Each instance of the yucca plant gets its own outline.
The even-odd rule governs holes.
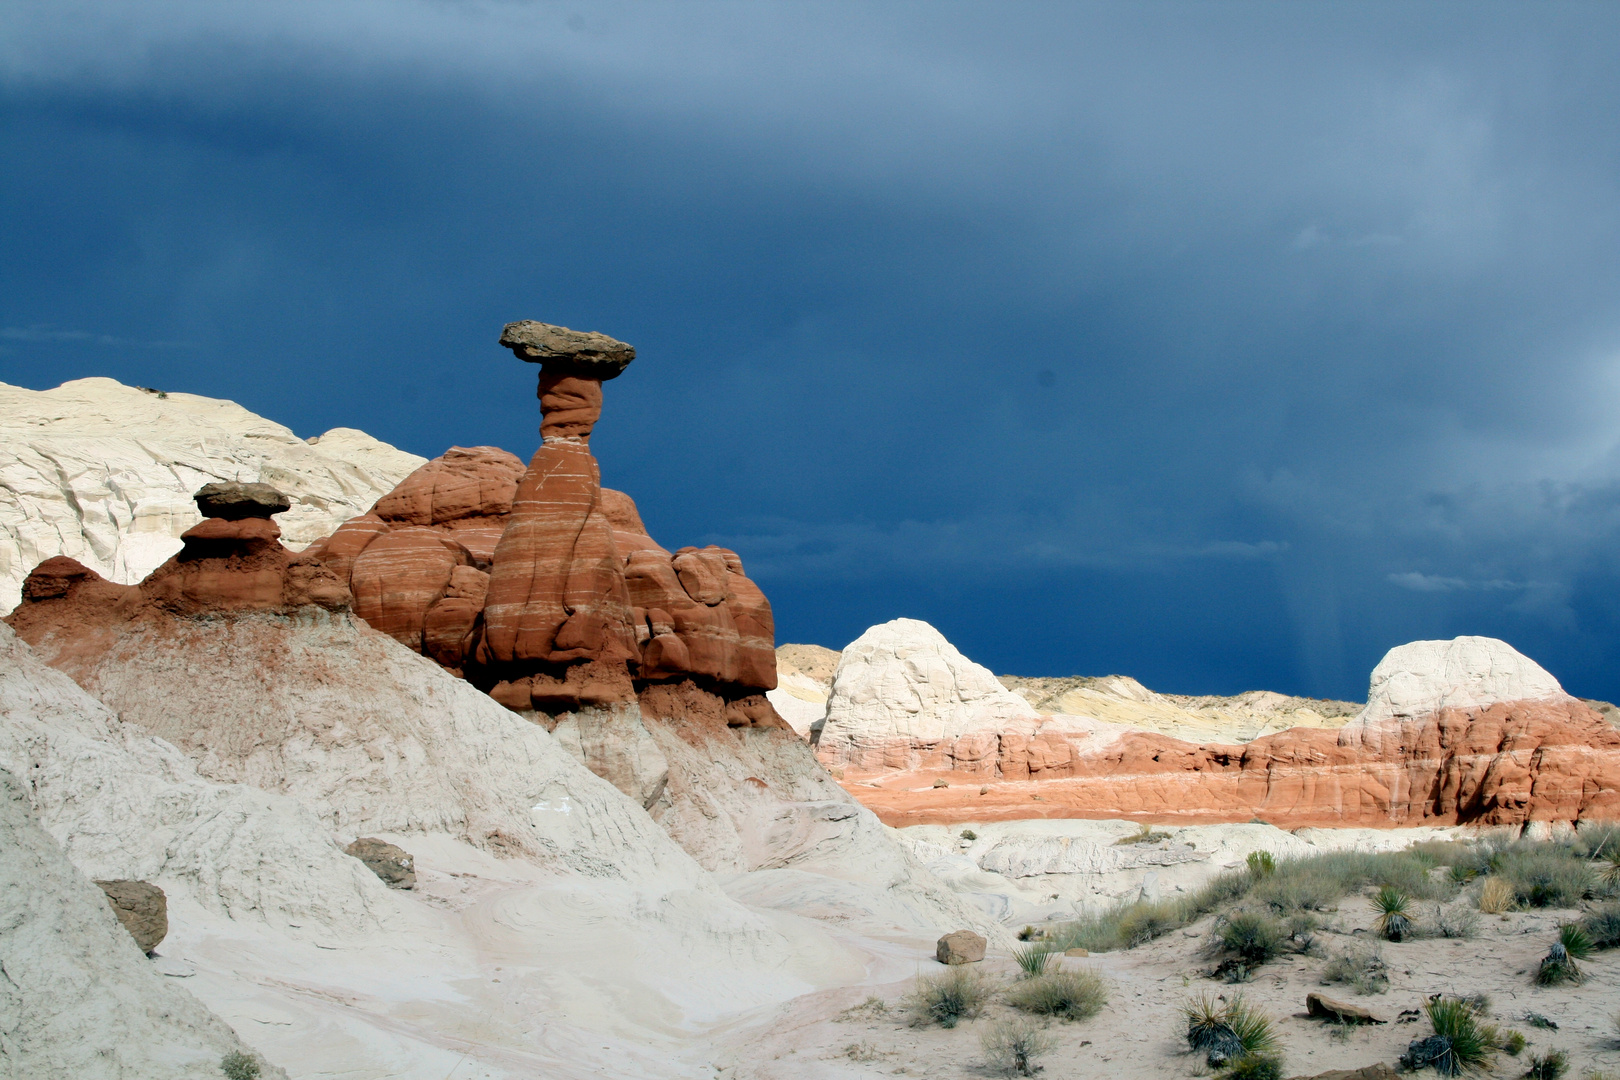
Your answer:
[[[1277,1038],[1270,1019],[1237,996],[1224,1006],[1205,994],[1184,1004],[1183,1013],[1187,1020],[1187,1038],[1191,1049],[1205,1051],[1207,1063],[1223,1071],[1222,1075],[1233,1080],[1267,1080],[1281,1075],[1281,1058]]]
[[[1561,940],[1554,943],[1538,968],[1536,980],[1539,984],[1548,986],[1566,983],[1581,983],[1585,977]]]
[[[1401,942],[1411,932],[1411,921],[1408,911],[1410,896],[1391,886],[1385,885],[1380,888],[1374,898],[1374,905],[1379,914],[1375,924],[1377,930],[1384,938],[1393,942]]]
[[[1494,1049],[1490,1032],[1483,1028],[1474,1009],[1465,1000],[1437,996],[1426,1003],[1425,1008],[1434,1034],[1427,1038],[1412,1041],[1402,1059],[1402,1068],[1417,1069],[1432,1065],[1440,1075],[1453,1076],[1481,1071],[1490,1063]]]
[[[1620,886],[1620,847],[1610,847],[1605,850],[1601,856],[1596,874],[1597,878],[1605,887],[1613,889]]]
[[[1052,949],[1044,944],[1028,947],[1014,949],[1012,955],[1021,970],[1023,978],[1030,978],[1042,975],[1047,971],[1053,959],[1054,954]]]
[[[1579,960],[1589,959],[1594,950],[1594,943],[1583,927],[1576,923],[1565,923],[1559,927],[1559,942],[1571,958]]]

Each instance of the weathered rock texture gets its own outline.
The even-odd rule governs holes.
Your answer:
[[[126,880],[103,881],[95,882],[105,894],[116,916],[143,953],[151,953],[167,934],[168,926],[166,896],[161,888],[149,882]]]
[[[413,889],[416,882],[414,860],[410,854],[398,846],[374,837],[360,837],[346,847],[346,852],[358,859],[374,872],[388,887],[408,890]]]
[[[794,731],[802,737],[815,738],[825,718],[835,669],[841,654],[837,651],[814,645],[785,644],[777,647],[777,687],[767,693],[768,700]]]
[[[1024,713],[989,690],[984,673],[944,650],[930,628],[890,624],[875,629],[844,653],[819,744],[821,760],[842,769],[850,789],[891,824],[1022,817],[1121,816],[1168,821],[1237,821],[1257,816],[1280,825],[1518,824],[1620,816],[1620,733],[1592,708],[1564,693],[1550,674],[1500,641],[1483,638],[1414,643],[1392,650],[1374,671],[1367,707],[1341,730],[1301,727],[1244,742],[1198,744],[1077,716]],[[944,789],[922,786],[933,777],[949,778]]]
[[[0,971],[0,1074],[9,1077],[68,1077],[107,1080],[218,1080],[220,1058],[229,1053],[252,1053],[225,1024],[186,991],[167,982],[141,954],[109,908],[106,897],[77,870],[31,812],[24,786],[7,770],[0,767]],[[268,1080],[286,1075],[271,1065],[260,1073]]]
[[[71,557],[116,584],[137,583],[181,548],[180,535],[199,521],[192,493],[210,481],[265,482],[291,498],[292,508],[281,518],[287,544],[298,550],[363,511],[423,461],[353,429],[338,428],[310,441],[231,402],[178,393],[162,395],[101,378],[71,381],[53,390],[37,391],[0,384],[0,613],[17,604],[22,580],[35,565],[58,554]]]

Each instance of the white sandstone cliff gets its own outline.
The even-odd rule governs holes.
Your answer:
[[[204,483],[223,480],[263,481],[291,496],[294,506],[279,519],[285,542],[296,550],[331,532],[343,521],[364,511],[425,461],[353,429],[337,428],[311,441],[232,402],[180,393],[157,394],[104,378],[88,378],[42,392],[0,383],[0,612],[16,606],[22,580],[40,561],[67,554],[113,581],[129,584],[140,580],[180,549],[179,534],[201,520],[191,496]]]

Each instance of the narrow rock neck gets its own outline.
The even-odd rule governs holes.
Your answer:
[[[542,416],[540,431],[545,443],[564,442],[587,446],[595,423],[600,418],[603,399],[601,380],[581,375],[569,370],[556,370],[546,367],[540,372],[538,390]]]

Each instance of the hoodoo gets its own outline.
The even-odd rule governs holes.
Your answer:
[[[506,325],[498,342],[521,360],[538,364],[542,443],[525,471],[516,457],[492,447],[454,448],[418,469],[365,515],[348,522],[310,551],[347,580],[359,614],[372,625],[472,681],[511,709],[544,715],[642,702],[644,707],[696,702],[730,727],[782,724],[763,694],[777,685],[770,603],[744,572],[737,553],[718,547],[684,547],[672,553],[651,539],[630,496],[603,487],[589,440],[603,408],[603,383],[620,375],[635,358],[635,348],[611,337],[523,320]]]

